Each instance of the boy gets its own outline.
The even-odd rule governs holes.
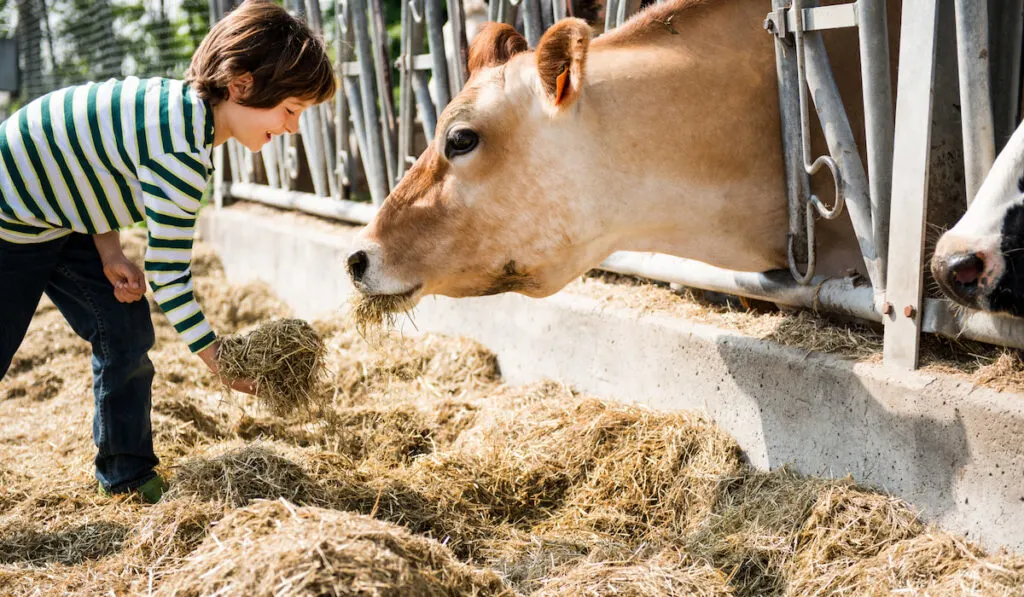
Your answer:
[[[153,367],[147,355],[155,339],[141,271],[123,255],[117,229],[144,221],[149,231],[144,270],[157,303],[190,349],[216,374],[217,339],[194,297],[190,269],[194,228],[201,198],[212,174],[212,148],[234,138],[255,153],[274,135],[297,132],[299,114],[309,106],[330,99],[336,90],[333,70],[322,41],[302,23],[268,0],[248,0],[213,27],[192,59],[184,81],[133,78],[79,86],[53,92],[28,104],[0,125],[0,380],[5,375],[43,293],[48,295],[78,335],[92,343],[95,405],[93,435],[98,451],[95,462],[100,489],[107,494],[138,492],[150,503],[160,500],[165,484],[153,469],[159,462],[153,451],[150,414]],[[246,380],[225,380],[236,390],[252,393],[254,385]]]

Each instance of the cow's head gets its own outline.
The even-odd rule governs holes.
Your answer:
[[[590,213],[578,197],[579,181],[587,174],[578,139],[574,139],[590,33],[585,21],[567,18],[548,30],[534,52],[527,52],[526,40],[508,25],[488,23],[473,40],[469,58],[470,80],[438,118],[435,138],[383,204],[373,221],[363,230],[348,260],[348,270],[357,288],[366,296],[403,300],[381,301],[410,307],[421,295],[434,294],[462,297],[513,291],[532,296],[550,295],[592,265],[595,253],[605,251],[600,239],[587,237],[599,215]]]
[[[957,302],[968,307],[1024,316],[1024,127],[1020,127],[1014,134],[997,159],[963,218],[939,239],[931,264],[933,276],[946,294]]]

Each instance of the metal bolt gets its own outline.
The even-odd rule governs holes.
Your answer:
[[[764,29],[770,33],[775,33],[775,25],[774,21],[770,18],[766,18],[763,23]]]
[[[890,315],[894,312],[894,308],[892,304],[888,302],[884,302],[882,306],[882,314],[886,315]]]
[[[916,311],[915,307],[911,305],[907,305],[904,309],[904,315],[909,318],[913,318],[915,315]]]

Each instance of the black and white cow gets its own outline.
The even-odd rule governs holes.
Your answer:
[[[1016,131],[1000,154],[964,216],[940,238],[931,262],[933,276],[945,294],[960,304],[972,308],[1024,316],[1024,125]]]

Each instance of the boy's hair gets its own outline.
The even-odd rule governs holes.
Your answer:
[[[272,108],[290,96],[319,103],[330,99],[336,91],[335,75],[322,39],[300,20],[292,16],[283,8],[267,0],[247,0],[213,26],[193,56],[184,81],[196,90],[200,96],[213,106],[227,99],[229,82],[246,73],[252,73],[253,83],[247,96],[235,99],[239,104],[256,108]]]

